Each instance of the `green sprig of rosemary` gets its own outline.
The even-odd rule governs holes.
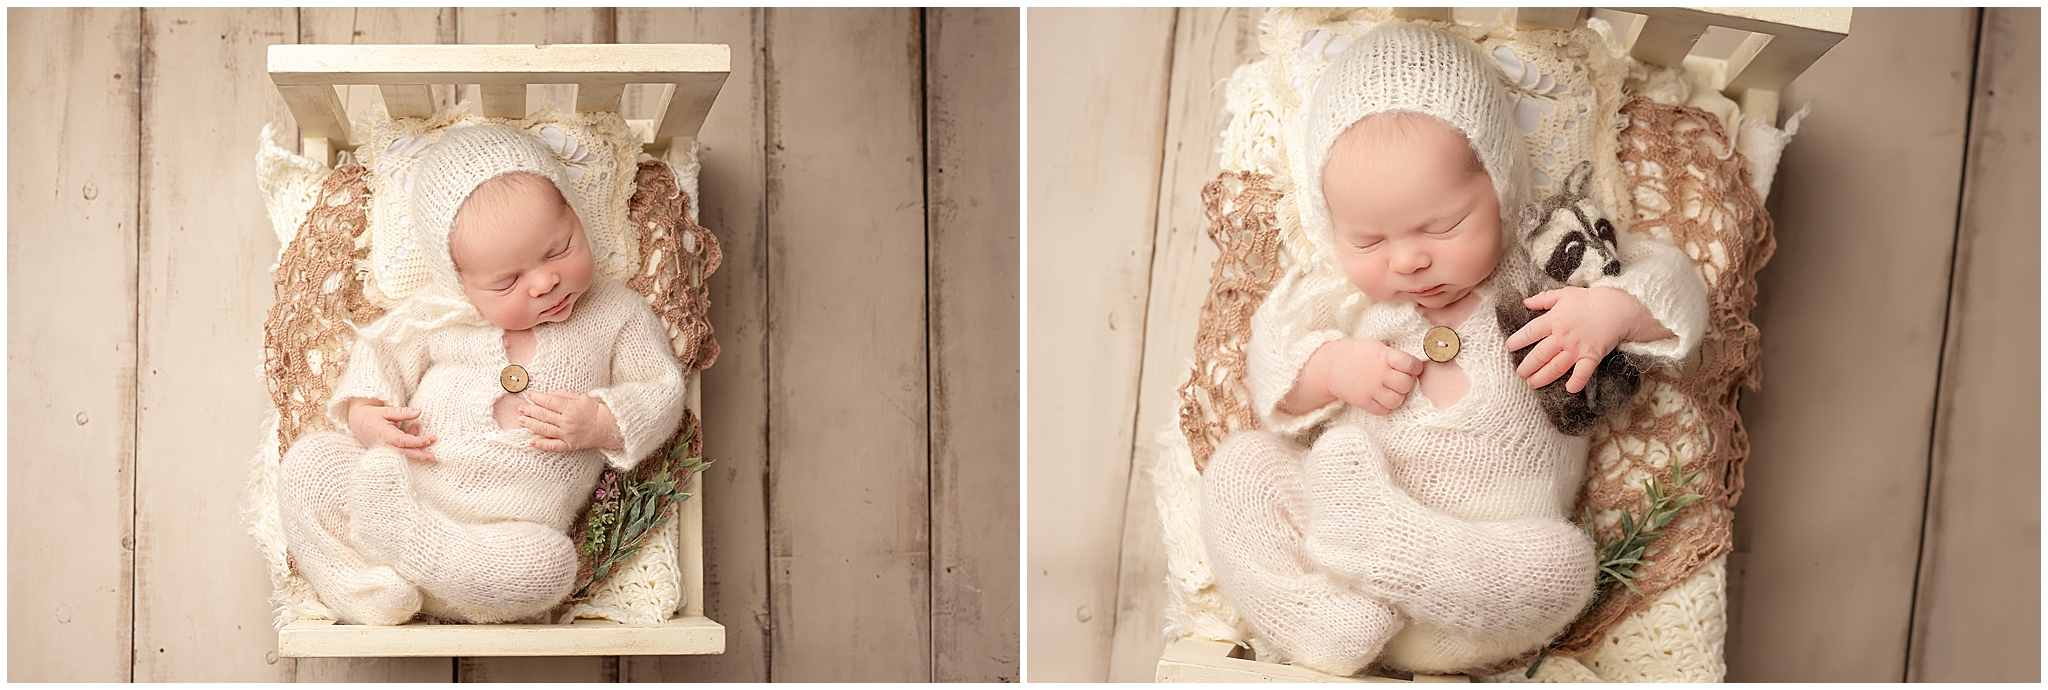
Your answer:
[[[1595,528],[1589,507],[1580,525],[1594,542],[1598,571],[1596,579],[1596,595],[1573,621],[1581,618],[1593,611],[1606,597],[1617,583],[1641,597],[1642,592],[1633,582],[1640,574],[1637,569],[1644,565],[1643,557],[1649,543],[1664,534],[1663,529],[1681,509],[1704,497],[1699,494],[1687,493],[1670,496],[1653,480],[1645,480],[1644,488],[1651,505],[1648,513],[1640,518],[1624,510],[1619,520],[1619,536],[1611,539],[1601,535]],[[1672,467],[1672,491],[1683,489],[1698,476],[1699,471],[1683,472],[1675,463]],[[1545,646],[1525,673],[1525,678],[1533,678],[1541,664],[1561,641],[1562,637]]]
[[[713,462],[696,457],[682,458],[696,432],[692,428],[661,461],[661,468],[641,482],[607,469],[593,495],[593,507],[580,540],[582,555],[593,558],[592,578],[572,596],[579,598],[587,596],[596,585],[605,581],[615,567],[624,562],[642,548],[646,537],[667,521],[666,503],[690,499],[692,495],[679,490],[693,474],[701,472]]]

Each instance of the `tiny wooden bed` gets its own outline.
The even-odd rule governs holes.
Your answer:
[[[1680,67],[1705,76],[1707,82],[1740,105],[1744,115],[1777,124],[1779,92],[1848,34],[1853,10],[1845,8],[1604,8],[1598,11],[1626,41],[1627,53],[1636,60],[1667,67]],[[1466,676],[1415,676],[1411,679],[1374,676],[1337,677],[1289,665],[1256,660],[1253,651],[1230,643],[1187,637],[1169,643],[1156,668],[1156,682],[1469,682]],[[1513,9],[1515,26],[1525,29],[1576,28],[1594,13],[1592,8],[1546,7]],[[1693,54],[1701,38],[1714,27],[1748,34],[1726,57]],[[1451,8],[1395,8],[1396,17],[1452,22],[1461,19]]]
[[[478,85],[481,115],[522,119],[529,113],[527,85],[572,84],[577,112],[618,111],[627,85],[662,85],[651,119],[628,120],[648,153],[688,161],[690,146],[730,71],[730,48],[722,44],[608,45],[273,45],[268,56],[268,71],[300,127],[303,155],[331,166],[360,142],[336,92],[336,86],[376,85],[392,117],[426,117],[435,113],[431,84]],[[694,497],[678,504],[675,517],[681,533],[680,566],[685,599],[675,617],[663,623],[639,626],[589,618],[561,624],[441,625],[420,622],[398,626],[343,625],[327,620],[298,620],[279,630],[278,655],[287,657],[585,656],[722,654],[725,646],[725,628],[703,612],[702,481],[694,475],[684,490]],[[701,419],[701,377],[694,371],[687,373],[687,407]]]

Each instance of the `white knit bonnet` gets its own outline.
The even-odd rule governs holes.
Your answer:
[[[538,137],[516,128],[495,123],[450,127],[411,169],[411,205],[412,235],[430,281],[390,316],[358,331],[358,336],[395,340],[446,325],[490,325],[463,294],[448,240],[457,210],[476,188],[493,179],[515,172],[530,172],[551,180],[580,219],[582,214],[570,186],[566,168]]]
[[[1330,151],[1338,137],[1361,119],[1378,114],[1403,111],[1427,115],[1464,134],[1490,176],[1503,214],[1519,206],[1527,190],[1527,163],[1521,138],[1512,121],[1513,102],[1498,72],[1472,42],[1439,29],[1411,23],[1391,22],[1369,29],[1329,64],[1316,86],[1303,118],[1308,178],[1298,189],[1307,196],[1311,227],[1328,234],[1331,223],[1322,178]]]

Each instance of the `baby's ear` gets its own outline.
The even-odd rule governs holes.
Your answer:
[[[1591,161],[1580,161],[1567,176],[1565,190],[1574,196],[1583,197],[1589,196],[1590,184],[1590,178],[1593,171],[1593,167]]]

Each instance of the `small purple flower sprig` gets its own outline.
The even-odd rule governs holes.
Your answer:
[[[582,555],[591,558],[592,578],[572,596],[577,599],[587,597],[596,586],[606,580],[613,570],[643,547],[645,538],[668,520],[666,507],[670,502],[686,500],[693,496],[680,490],[693,474],[701,472],[713,463],[698,457],[682,458],[695,434],[693,427],[661,461],[659,470],[644,480],[635,480],[609,468],[604,472],[593,495],[593,501],[580,542]]]

